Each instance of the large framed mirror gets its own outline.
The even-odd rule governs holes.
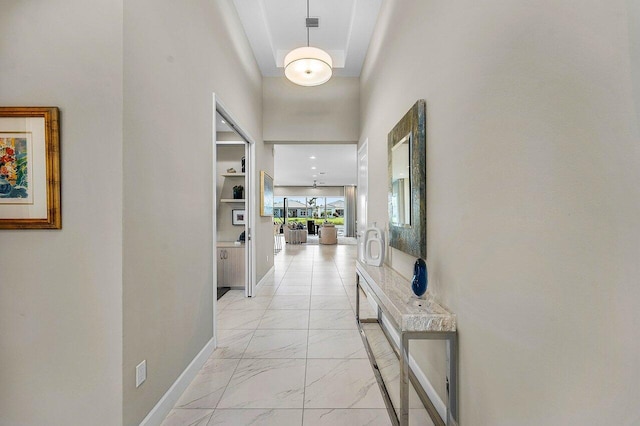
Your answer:
[[[426,258],[427,251],[426,244],[426,104],[425,100],[419,100],[414,105],[395,126],[388,135],[389,208],[389,246],[417,257]]]

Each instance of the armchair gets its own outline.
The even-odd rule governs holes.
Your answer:
[[[337,244],[337,229],[334,224],[325,223],[320,227],[318,232],[319,236],[319,243],[328,245],[333,244]]]

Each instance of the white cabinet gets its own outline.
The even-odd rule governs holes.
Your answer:
[[[217,287],[237,287],[245,289],[245,245],[236,246],[232,244],[219,244],[217,250]]]

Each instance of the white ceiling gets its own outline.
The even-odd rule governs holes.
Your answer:
[[[357,148],[356,144],[340,145],[316,144],[312,145],[284,144],[274,146],[274,186],[312,186],[315,178],[318,186],[340,186],[357,184]]]
[[[353,77],[359,76],[382,0],[309,0],[309,16],[319,18],[319,28],[310,28],[310,45],[327,51],[332,57],[334,64],[334,76]],[[307,42],[307,35],[305,21],[307,10],[307,0],[233,0],[263,76],[284,76],[283,64],[285,55],[294,48],[305,46]]]

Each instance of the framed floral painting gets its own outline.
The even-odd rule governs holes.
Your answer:
[[[38,228],[61,229],[60,193],[60,176],[58,108],[54,107],[0,107],[0,229],[19,229]]]

